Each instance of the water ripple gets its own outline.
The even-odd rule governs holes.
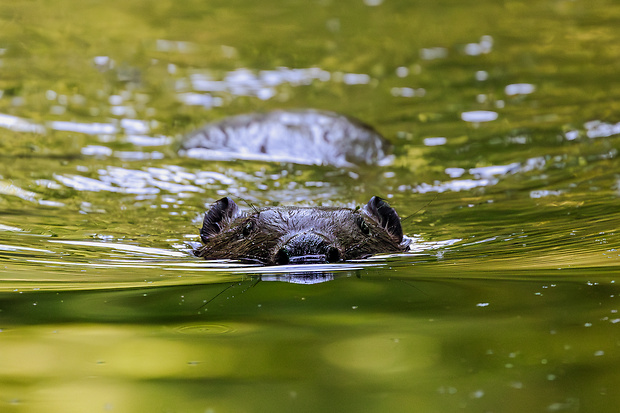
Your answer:
[[[516,162],[504,165],[493,165],[482,167],[470,168],[467,172],[474,178],[464,179],[455,179],[446,182],[422,183],[412,188],[402,185],[399,190],[411,189],[415,192],[421,193],[453,191],[455,192],[496,185],[500,182],[499,178],[509,175],[513,175],[519,173],[525,173],[536,170],[543,170],[547,164],[543,157],[535,157],[522,162]],[[445,169],[445,173],[452,178],[459,178],[465,174],[466,170],[463,168],[450,167]]]
[[[222,80],[214,80],[210,73],[194,73],[188,78],[194,91],[203,92],[223,92],[238,96],[255,96],[262,100],[270,99],[277,94],[275,87],[284,84],[289,84],[293,86],[306,85],[315,80],[324,82],[330,80],[332,74],[319,68],[293,69],[283,67],[275,70],[264,70],[257,73],[247,69],[238,69],[227,73]],[[180,99],[184,101],[197,102],[196,96],[188,95],[181,91]],[[183,87],[184,81],[179,85]]]
[[[59,182],[68,187],[81,191],[103,191],[133,194],[158,194],[161,190],[174,193],[188,192],[201,193],[205,190],[199,186],[211,182],[218,181],[224,184],[231,184],[234,180],[216,172],[192,173],[186,171],[182,168],[175,166],[168,166],[161,168],[147,168],[143,170],[139,170],[108,166],[107,168],[98,170],[99,179],[91,178],[75,174],[55,174],[54,176]]]
[[[0,114],[0,127],[12,130],[18,132],[45,134],[45,128],[42,126],[25,119],[10,115],[4,114]]]
[[[146,247],[142,247],[134,245],[117,243],[106,242],[84,241],[49,240],[48,242],[53,243],[82,246],[112,249],[129,252],[135,252],[148,255],[149,256],[155,255],[177,257],[183,257],[187,255],[180,252],[156,248]]]

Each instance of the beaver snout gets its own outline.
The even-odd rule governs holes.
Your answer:
[[[320,235],[312,232],[308,232],[295,235],[287,240],[285,244],[277,250],[275,257],[275,262],[280,265],[291,264],[314,263],[333,263],[341,261],[340,253],[338,249],[329,243],[327,239]]]

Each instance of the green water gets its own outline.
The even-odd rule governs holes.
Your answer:
[[[0,13],[0,411],[5,412],[542,412],[616,412],[620,403],[620,203],[620,5],[612,1],[329,1],[119,1],[35,0],[1,2]],[[376,194],[387,199],[405,219],[404,230],[415,241],[412,253],[338,265],[266,268],[199,261],[188,253],[207,205],[226,194],[259,205],[360,205]],[[372,124],[393,143],[396,158],[392,166],[346,169],[253,162],[206,162],[176,156],[180,136],[210,120],[253,110],[310,107],[346,113]],[[312,277],[328,281],[302,285]]]

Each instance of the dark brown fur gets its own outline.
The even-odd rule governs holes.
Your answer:
[[[303,263],[338,262],[366,258],[374,254],[402,252],[408,250],[409,240],[404,240],[400,220],[396,211],[380,198],[374,197],[363,207],[359,209],[316,207],[269,207],[247,213],[241,211],[233,200],[227,197],[216,201],[205,215],[201,235],[204,245],[195,251],[195,255],[209,259],[232,259],[269,265]]]

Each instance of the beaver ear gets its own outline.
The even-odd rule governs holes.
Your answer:
[[[203,242],[206,242],[208,238],[221,232],[223,228],[235,219],[243,215],[240,211],[236,203],[230,197],[224,197],[215,202],[205,214],[202,227],[200,231],[200,235]]]
[[[403,233],[399,217],[396,211],[386,202],[382,199],[374,195],[367,204],[362,209],[363,212],[378,223],[382,227],[399,243],[401,243],[403,239]]]

